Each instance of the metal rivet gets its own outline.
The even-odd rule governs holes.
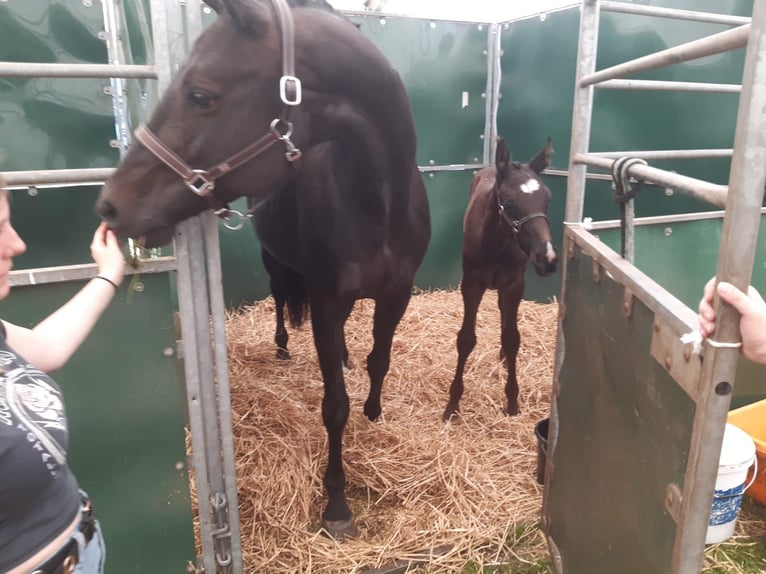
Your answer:
[[[171,347],[165,347],[163,350],[163,356],[166,357],[172,357],[174,354],[174,349]]]
[[[97,36],[100,40],[105,41],[107,40],[107,33],[104,31],[99,31],[97,34]]]
[[[134,286],[133,287],[134,291],[139,292],[139,293],[144,291],[144,284],[141,282],[136,282]]]
[[[177,461],[174,466],[176,471],[181,471],[185,468],[185,464],[181,461]]]
[[[668,227],[666,227],[664,231],[665,236],[669,236],[673,233],[672,228]]]
[[[39,191],[36,187],[32,186],[30,186],[27,191],[28,196],[32,197],[36,197],[38,195]]]

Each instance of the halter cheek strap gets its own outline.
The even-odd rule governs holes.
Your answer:
[[[500,216],[511,228],[515,236],[519,234],[523,225],[529,221],[536,218],[543,218],[547,221],[549,221],[547,215],[541,212],[534,212],[516,220],[512,219],[507,213],[503,205],[498,200],[498,211]]]

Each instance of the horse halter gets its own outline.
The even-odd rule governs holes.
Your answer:
[[[536,218],[544,218],[548,223],[549,221],[547,215],[541,212],[535,212],[515,220],[510,217],[506,211],[504,206],[498,198],[498,212],[501,218],[509,225],[515,236],[519,234],[523,225],[529,221]]]
[[[215,183],[218,178],[256,158],[277,142],[283,142],[286,149],[285,158],[294,166],[303,153],[291,141],[293,124],[283,118],[288,117],[291,107],[300,105],[302,98],[302,88],[300,80],[295,76],[294,31],[291,10],[284,0],[271,0],[277,14],[282,35],[282,74],[279,84],[280,98],[284,106],[282,116],[274,119],[270,124],[268,132],[253,143],[213,167],[206,169],[194,169],[163,142],[145,125],[140,125],[133,134],[154,156],[180,176],[189,190],[201,197],[206,198],[215,215],[224,220],[226,228],[235,230],[240,229],[244,224],[245,219],[253,217],[251,212],[244,214],[232,209],[214,195]],[[237,222],[230,224],[231,216],[237,216]]]

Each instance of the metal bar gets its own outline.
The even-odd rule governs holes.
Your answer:
[[[197,345],[198,324],[202,326],[202,333],[209,333],[207,299],[203,301],[205,309],[196,309],[195,300],[199,298],[198,285],[203,269],[199,269],[203,259],[192,251],[193,245],[202,243],[198,220],[194,218],[180,223],[176,229],[176,257],[178,264],[178,274],[177,289],[181,330],[181,344],[184,368],[189,424],[192,441],[192,457],[195,483],[197,488],[198,513],[204,572],[216,573],[215,551],[213,543],[210,493],[212,489],[209,483],[205,429],[205,403],[203,389],[207,386],[212,386],[210,382],[212,375],[209,371],[211,366],[208,361],[208,373],[203,373],[203,362],[206,357],[200,357],[201,352],[209,355],[209,344]],[[198,313],[203,313],[202,319],[197,318]],[[156,4],[165,0],[155,0]]]
[[[716,278],[728,281],[745,291],[750,283],[758,238],[766,172],[766,2],[755,1],[743,75],[743,85],[738,114],[729,179],[729,189],[722,231]],[[695,479],[684,481],[680,524],[674,546],[674,562],[678,574],[696,574],[703,564],[705,535],[719,464],[721,445],[732,395],[739,353],[739,349],[706,346],[700,387],[702,391],[695,414],[695,421],[686,475]],[[720,342],[740,341],[739,314],[731,307],[716,298],[717,323],[713,338]]]
[[[499,106],[502,70],[500,61],[502,53],[501,46],[501,27],[496,24],[489,24],[488,29],[487,40],[488,44],[487,53],[487,78],[485,98],[485,123],[483,153],[483,161],[485,165],[493,164],[496,149],[497,129],[497,118]]]
[[[4,172],[3,176],[6,181],[8,188],[19,188],[70,185],[103,185],[114,172],[114,168],[94,168],[92,169],[71,169],[49,170],[14,171]]]
[[[12,286],[26,286],[84,280],[91,278],[98,273],[98,267],[95,263],[70,265],[10,271],[8,283]],[[127,268],[125,274],[130,275],[152,274],[173,271],[176,267],[175,257],[169,256],[163,256],[143,261],[140,269]]]
[[[738,94],[741,90],[741,85],[737,84],[710,83],[698,82],[684,82],[649,80],[621,79],[614,79],[601,82],[595,86],[600,89],[629,90],[666,91],[689,92],[712,93],[725,93]]]
[[[636,157],[647,160],[682,159],[687,159],[730,158],[733,153],[733,149],[699,149],[695,150],[640,150],[605,152],[590,152],[589,156],[595,156],[603,158],[616,159],[622,157]]]
[[[662,67],[746,47],[751,24],[747,24],[734,29],[716,34],[613,66],[588,75],[579,80],[578,85],[582,87],[589,86],[608,80]]]
[[[221,542],[226,542],[226,550],[231,557],[231,573],[242,574],[243,567],[236,476],[236,463],[234,455],[234,444],[227,352],[224,295],[217,218],[209,211],[200,216],[203,225],[207,263],[208,285],[212,322],[215,374],[217,394],[217,419],[219,423],[219,439],[221,458],[221,464],[216,470],[221,476],[228,503],[228,525],[230,536]]]
[[[589,146],[594,92],[593,87],[582,84],[581,79],[592,74],[596,66],[598,43],[599,1],[595,0],[584,0],[582,5],[579,35],[580,39],[578,51],[577,76],[573,106],[572,131],[570,145],[570,160],[565,213],[565,221],[576,222],[582,219],[587,168],[584,164],[578,164],[571,160],[576,154],[587,153]]]
[[[224,491],[221,483],[212,484],[209,465],[210,455],[218,447],[214,437],[208,437],[210,423],[214,423],[215,403],[210,406],[209,393],[213,386],[213,368],[209,336],[208,301],[204,283],[204,257],[199,219],[194,218],[181,222],[176,228],[175,246],[178,265],[178,299],[182,333],[181,337],[187,393],[187,404],[192,440],[192,456],[197,493],[202,569],[209,574],[218,573],[214,541],[211,497],[214,493]],[[158,94],[164,94],[170,84],[175,70],[185,54],[184,27],[180,4],[171,0],[151,0],[152,31],[158,80]],[[205,334],[208,340],[196,340]]]
[[[645,165],[637,164],[628,167],[628,174],[638,179],[676,190],[684,194],[706,202],[724,209],[726,204],[727,188],[701,180]],[[573,156],[572,162],[576,164],[582,164],[606,170],[610,170],[614,160],[582,153]]]
[[[738,26],[750,23],[751,19],[748,17],[743,17],[720,14],[692,11],[651,6],[629,4],[625,2],[603,1],[601,4],[602,11],[660,17],[664,18]]]
[[[51,78],[144,78],[153,79],[157,77],[156,67],[149,65],[129,65],[95,64],[40,63],[14,62],[0,62],[0,77],[17,77],[38,78],[42,77]]]

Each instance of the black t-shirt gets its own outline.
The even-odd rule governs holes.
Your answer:
[[[0,572],[9,569],[29,558],[65,529],[74,519],[81,505],[77,481],[67,465],[68,431],[63,401],[59,387],[48,375],[32,366],[7,346],[5,328],[0,320]]]

